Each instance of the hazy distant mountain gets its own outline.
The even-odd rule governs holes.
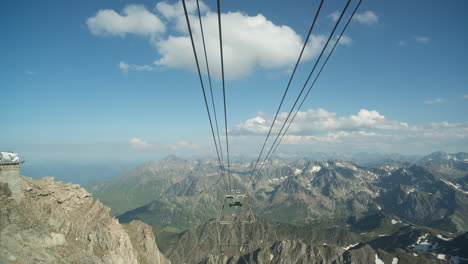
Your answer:
[[[386,162],[415,162],[419,160],[422,156],[418,155],[405,155],[397,153],[371,153],[367,152],[349,153],[343,153],[335,152],[331,153],[317,152],[298,152],[294,153],[281,153],[276,155],[279,157],[289,159],[306,159],[315,161],[322,162],[330,160],[336,160],[351,161],[357,164],[365,166],[369,166],[374,164],[378,164]]]
[[[449,154],[445,152],[439,151],[430,154],[424,157],[420,160],[421,163],[438,162],[438,163],[450,161],[455,161],[468,162],[468,153],[462,152],[450,154]]]
[[[174,156],[169,156],[164,159],[159,161],[147,162],[116,178],[95,185],[89,188],[91,193],[112,208],[112,214],[119,214],[131,209],[144,205],[158,198],[166,189],[190,175],[195,165],[193,163]]]
[[[422,158],[418,163],[431,170],[446,175],[446,177],[460,184],[466,183],[466,179],[468,176],[468,153],[462,152],[450,154],[443,152],[435,152]],[[465,180],[462,179],[465,178]]]

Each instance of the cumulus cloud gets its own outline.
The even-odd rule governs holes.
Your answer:
[[[139,150],[154,148],[152,147],[154,146],[145,141],[141,139],[137,138],[132,138],[129,143],[130,143],[131,148]]]
[[[452,123],[445,121],[440,122],[434,122],[430,123],[428,128],[419,128],[417,132],[426,138],[435,138],[437,139],[449,137],[455,139],[463,139],[468,137],[468,121],[462,122]]]
[[[122,72],[126,74],[129,70],[140,71],[152,71],[155,69],[151,66],[149,65],[145,65],[127,64],[126,62],[122,61],[120,61],[118,65]]]
[[[249,75],[256,69],[261,68],[265,69],[284,68],[294,63],[297,59],[304,40],[294,30],[287,26],[275,24],[262,15],[251,16],[238,12],[222,13],[223,33],[223,44],[226,75],[226,79],[238,79]],[[189,37],[186,33],[186,26],[182,16],[176,12],[166,10],[166,18],[175,23],[180,35],[172,35],[165,39],[154,43],[162,57],[154,63],[160,66],[174,68],[180,68],[195,71],[194,59]],[[220,62],[217,13],[207,11],[203,17],[205,38],[209,58],[215,77],[220,78]],[[317,55],[325,43],[325,35],[312,35],[302,58],[308,60]],[[201,43],[201,32],[196,17],[191,15],[194,37],[197,44],[197,51],[199,55],[203,54]],[[349,43],[349,39],[345,38],[342,43]],[[169,4],[164,3],[165,9],[172,10],[168,8]],[[157,9],[160,10],[162,4],[158,4]]]
[[[424,101],[425,104],[436,104],[444,102],[444,99],[440,98],[436,98],[438,99],[428,100]]]
[[[430,123],[426,125],[418,126],[395,120],[390,120],[376,110],[370,110],[362,109],[355,114],[347,116],[339,116],[335,113],[320,109],[311,109],[299,113],[282,142],[282,147],[296,152],[299,148],[316,151],[337,151],[350,150],[354,151],[389,152],[416,152],[433,151],[437,149],[461,149],[468,147],[468,122],[451,123],[446,121]],[[237,143],[259,138],[254,136],[265,136],[274,117],[261,113],[255,117],[247,120],[231,130],[232,141]],[[286,113],[282,113],[275,127],[276,134],[284,121]]]
[[[125,37],[128,34],[134,34],[152,38],[154,39],[158,34],[165,32],[165,25],[156,15],[147,10],[145,6],[141,5],[128,5],[123,10],[121,15],[114,11],[115,10],[105,9],[99,10],[95,16],[88,18],[86,24],[93,35],[104,35]]]
[[[348,131],[344,130],[332,131],[323,134],[309,135],[286,135],[283,140],[285,144],[300,144],[331,143],[344,143],[358,147],[359,145],[370,146],[377,144],[403,144],[420,145],[451,141],[460,142],[465,142],[468,137],[468,122],[453,123],[445,122],[431,123],[426,126],[416,127],[402,131],[394,131],[392,134],[387,131],[370,131],[366,130]],[[394,149],[398,152],[398,146]]]
[[[430,42],[430,38],[426,36],[413,36],[413,37],[416,41],[420,43],[425,44]]]
[[[261,14],[251,16],[241,12],[222,13],[224,58],[226,73],[226,79],[239,79],[247,76],[259,69],[274,69],[283,70],[292,65],[297,59],[303,44],[303,38],[291,28],[284,25],[277,25]],[[160,57],[154,61],[155,65],[160,67],[175,68],[196,71],[192,50],[182,6],[180,1],[175,3],[161,2],[156,5],[154,11],[148,11],[143,5],[130,5],[124,8],[121,14],[109,9],[101,10],[94,16],[87,20],[88,29],[95,35],[119,36],[123,37],[130,33],[147,37],[149,41],[157,50]],[[221,79],[217,13],[211,11],[204,3],[200,1],[206,43],[209,59],[214,78]],[[188,0],[187,6],[198,53],[201,59],[203,52],[201,41],[201,33],[196,14],[196,4],[195,0]],[[314,58],[321,51],[326,39],[326,35],[312,35],[303,56],[304,61]],[[129,64],[122,64],[122,71],[137,70],[149,70],[148,66],[140,69]],[[351,38],[345,35],[339,43],[346,45],[351,44]],[[172,29],[170,34],[163,35],[167,27]],[[201,69],[205,69],[204,60],[200,59]]]
[[[389,120],[375,110],[371,110],[361,109],[357,114],[346,117],[337,117],[335,113],[322,109],[310,109],[304,112],[299,111],[294,121],[290,127],[287,133],[296,134],[321,133],[325,131],[335,130],[356,131],[365,129],[388,130],[394,130],[411,129],[407,123]],[[238,125],[230,133],[234,135],[251,134],[264,134],[268,131],[274,116],[267,116],[261,114]],[[288,113],[284,112],[279,114],[276,123],[275,121],[276,133],[287,118]]]
[[[175,22],[175,29],[180,32],[187,32],[188,34],[187,27],[184,12],[183,6],[181,1],[171,4],[164,2],[160,2],[156,4],[155,11],[159,12],[163,17],[172,22]],[[196,1],[192,0],[186,1],[187,12],[192,15],[197,14],[197,8]],[[203,1],[199,1],[200,11],[202,15],[206,13],[209,9],[207,5]],[[197,17],[192,16],[191,21],[198,22]]]
[[[353,140],[366,138],[368,141],[372,137],[376,137],[380,136],[375,132],[359,131],[339,131],[337,132],[329,132],[323,135],[285,135],[282,143],[286,144],[297,145],[310,145],[316,143],[341,143],[345,140]]]

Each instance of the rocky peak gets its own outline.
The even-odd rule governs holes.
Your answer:
[[[51,177],[36,180],[31,178],[18,176],[20,180],[21,201],[17,201],[8,195],[6,190],[0,198],[0,263],[120,263],[124,264],[135,263],[146,263],[165,264],[170,263],[159,251],[154,240],[151,227],[140,222],[131,223],[125,227],[119,224],[117,220],[109,215],[110,209],[91,197],[89,193],[78,185],[56,181]],[[8,188],[7,184],[3,185],[3,189]],[[0,183],[3,179],[3,175],[0,175]]]

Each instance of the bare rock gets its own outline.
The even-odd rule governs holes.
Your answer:
[[[151,227],[138,220],[135,220],[127,224],[122,224],[129,235],[132,244],[136,250],[138,262],[141,264],[169,264],[170,262],[159,250],[157,246],[154,242],[155,240],[153,231]]]
[[[36,180],[28,177],[21,177],[22,183],[21,194],[22,198],[19,202],[6,196],[0,196],[0,263],[78,263],[129,264],[146,263],[167,264],[171,263],[158,251],[151,228],[142,222],[132,223],[124,228],[115,218],[109,215],[110,209],[91,197],[89,193],[78,185],[57,182],[51,177]],[[126,229],[131,230],[130,237]]]

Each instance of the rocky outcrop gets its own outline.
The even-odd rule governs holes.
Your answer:
[[[109,215],[110,209],[98,201],[92,198],[90,194],[78,185],[56,181],[51,177],[36,180],[26,177],[20,177],[21,185],[21,201],[19,202],[8,195],[8,185],[2,185],[2,195],[0,199],[0,263],[104,263],[115,264],[148,263],[163,264],[170,263],[159,251],[156,245],[151,227],[141,222],[133,222],[124,227],[113,217]]]
[[[125,229],[130,237],[130,240],[136,252],[138,261],[139,264],[170,264],[170,262],[159,250],[156,244],[152,228],[146,224],[140,221],[136,220],[127,224],[123,224],[124,229]]]
[[[344,250],[338,247],[334,247],[325,245],[313,246],[304,244],[300,242],[288,240],[278,242],[274,243],[271,247],[263,251],[263,263],[302,263],[329,263],[336,262],[337,259],[339,259]]]
[[[289,240],[284,240],[273,243],[270,247],[257,249],[254,253],[253,260],[254,263],[287,264],[306,264],[311,263],[334,264],[346,264],[355,263],[359,264],[370,263],[375,263],[379,264],[390,263],[394,264],[399,263],[424,263],[426,264],[447,263],[447,261],[436,258],[429,254],[423,255],[411,254],[402,250],[398,250],[390,253],[379,249],[375,249],[366,244],[355,245],[349,249],[331,245],[308,245],[301,242]],[[226,262],[229,263],[245,263],[241,261],[249,256],[246,255],[237,259],[237,262]]]

